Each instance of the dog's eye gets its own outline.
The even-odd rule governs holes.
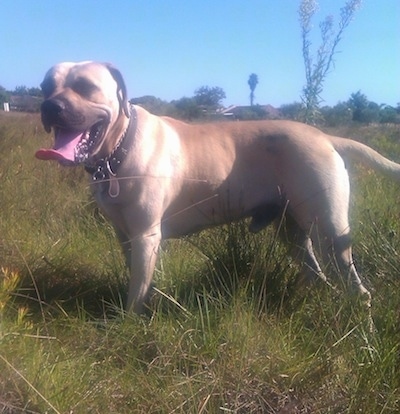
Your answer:
[[[78,78],[74,83],[72,89],[79,94],[83,96],[88,97],[97,89],[97,87],[87,79],[83,78]]]

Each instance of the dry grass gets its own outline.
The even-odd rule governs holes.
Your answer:
[[[285,248],[277,242],[272,228],[256,236],[247,234],[244,223],[205,232],[190,238],[164,243],[157,269],[155,292],[148,315],[144,317],[127,315],[122,311],[125,294],[126,273],[114,233],[91,200],[83,171],[36,161],[33,156],[35,149],[51,138],[44,135],[37,116],[0,113],[0,149],[3,156],[0,166],[0,258],[0,413],[288,413],[394,413],[400,411],[400,281],[398,277],[400,261],[399,185],[360,168],[354,180],[352,217],[357,264],[373,291],[373,311],[377,332],[367,332],[365,311],[355,298],[344,295],[334,296],[325,286],[301,292],[295,289],[296,267],[292,264]],[[374,127],[368,130],[357,128],[350,131],[351,135],[366,134],[369,141],[394,157],[399,153],[398,130]]]

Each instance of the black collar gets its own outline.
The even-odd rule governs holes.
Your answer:
[[[137,129],[137,115],[136,110],[132,104],[130,107],[130,118],[128,126],[118,143],[110,155],[97,161],[93,164],[85,164],[85,169],[92,177],[93,181],[99,181],[110,180],[110,178],[116,176],[118,168],[126,157],[128,153]]]

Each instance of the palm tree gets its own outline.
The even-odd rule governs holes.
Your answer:
[[[258,83],[258,77],[256,74],[252,73],[249,77],[248,81],[248,85],[249,85],[251,91],[250,96],[250,105],[253,106],[254,100],[254,91]]]

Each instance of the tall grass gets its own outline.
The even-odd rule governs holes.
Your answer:
[[[127,279],[122,257],[112,229],[91,200],[86,178],[80,169],[68,169],[33,159],[35,149],[51,138],[44,135],[36,115],[0,114],[0,149],[3,156],[0,162],[0,413],[105,413],[394,413],[400,411],[400,281],[398,276],[400,264],[399,185],[361,168],[355,168],[351,212],[357,265],[373,293],[373,315],[377,332],[369,333],[365,308],[353,297],[334,294],[323,285],[299,290],[295,283],[297,268],[271,228],[257,235],[248,234],[245,222],[214,229],[191,237],[163,243],[155,277],[156,287],[147,316],[126,315],[123,310]],[[399,154],[398,131],[385,127],[348,130],[352,136],[366,135],[369,142],[394,158]]]

